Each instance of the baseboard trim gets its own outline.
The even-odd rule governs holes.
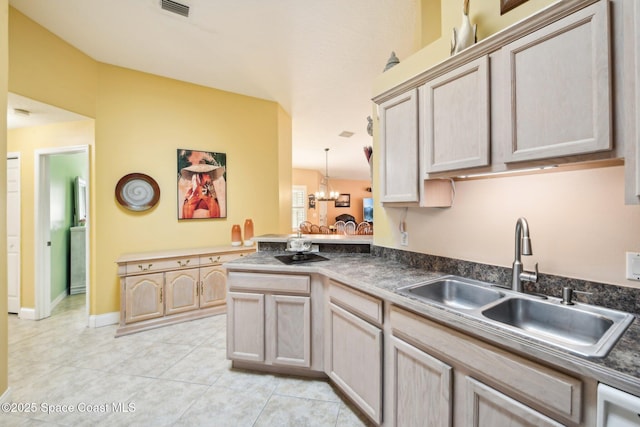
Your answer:
[[[36,315],[35,309],[33,308],[26,308],[22,307],[19,314],[19,318],[23,320],[37,320]]]
[[[51,304],[50,308],[52,312],[56,306],[65,298],[68,296],[66,288],[65,290],[58,295],[51,303]]]
[[[9,401],[10,399],[11,391],[11,387],[8,387],[5,391],[0,397],[0,403],[4,403]]]
[[[112,312],[98,315],[89,315],[89,327],[93,328],[97,328],[114,324],[118,324],[120,321],[120,312]]]

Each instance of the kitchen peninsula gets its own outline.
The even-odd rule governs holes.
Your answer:
[[[317,377],[327,377],[340,389],[374,422],[381,425],[411,425],[412,420],[440,420],[428,425],[441,425],[444,419],[457,426],[470,417],[489,417],[478,425],[499,425],[485,422],[528,419],[547,425],[595,425],[597,385],[603,383],[640,396],[640,327],[636,319],[606,357],[598,359],[578,356],[533,339],[526,339],[508,330],[396,292],[400,288],[450,274],[465,274],[503,285],[508,283],[508,268],[476,265],[471,268],[465,262],[372,246],[372,253],[321,253],[328,261],[288,266],[277,261],[278,251],[262,251],[224,264],[228,272],[228,307],[227,354],[235,367]],[[546,276],[540,281],[555,284],[568,279]],[[428,261],[421,265],[416,262],[420,257]]]
[[[340,252],[363,253],[369,253],[373,239],[373,235],[356,235],[334,234],[304,234],[303,236],[312,241],[312,244],[318,246],[318,250],[322,252]],[[288,239],[297,235],[295,234],[267,234],[259,236],[253,237],[252,241],[257,242],[257,251],[282,251],[286,250]]]

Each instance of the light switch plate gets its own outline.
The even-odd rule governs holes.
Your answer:
[[[626,252],[626,278],[632,280],[640,281],[640,253],[634,252]]]

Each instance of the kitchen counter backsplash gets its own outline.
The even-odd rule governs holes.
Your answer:
[[[568,286],[577,291],[589,292],[591,295],[575,294],[576,301],[624,311],[640,317],[640,289],[601,283],[540,273],[537,283],[524,282],[525,292],[542,294],[560,298],[563,286]],[[415,267],[443,273],[461,276],[509,287],[511,282],[511,268],[477,263],[450,258],[372,245],[371,254]]]
[[[370,253],[371,249],[371,245],[367,243],[359,244],[333,243],[318,243],[319,249],[320,252],[341,253]],[[258,242],[258,251],[267,251],[276,252],[285,251],[287,246],[287,242]]]

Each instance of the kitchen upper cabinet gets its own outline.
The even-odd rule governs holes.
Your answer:
[[[418,185],[419,165],[418,155],[419,147],[418,124],[418,89],[410,89],[379,105],[380,127],[380,171],[381,199],[383,203],[390,202],[415,203],[419,202],[419,189]]]
[[[428,178],[429,173],[440,172],[475,167],[487,166],[490,161],[490,111],[489,60],[488,56],[482,56],[428,82],[421,88],[420,99],[421,110],[420,119],[420,132],[424,153],[423,165],[425,174],[424,178]]]
[[[505,163],[587,154],[612,149],[612,108],[611,89],[612,79],[609,30],[609,1],[600,1],[504,46],[501,53],[502,68],[507,78],[501,88],[504,123],[508,130]]]

